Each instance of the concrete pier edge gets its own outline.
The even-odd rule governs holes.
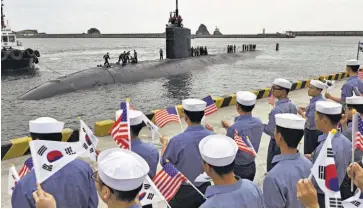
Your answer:
[[[1,145],[1,160],[5,160],[22,156],[30,154],[29,145],[29,141],[31,141],[31,136],[25,136],[25,137],[13,139],[6,143]],[[115,120],[102,120],[104,121],[99,121],[94,124],[94,131],[96,136],[101,137],[105,136],[110,135],[110,130]],[[217,107],[218,108],[222,108],[237,104],[236,103],[236,94],[230,94],[221,97],[215,96],[213,99]],[[66,142],[75,142],[79,140],[79,131],[67,128],[63,130],[62,134],[63,136],[61,141]],[[312,79],[327,80],[340,80],[349,76],[344,72],[340,72],[338,73],[312,78]],[[257,99],[265,98],[269,96],[270,91],[270,87],[257,90],[250,91],[257,95]],[[311,78],[308,80],[303,80],[295,82],[292,87],[292,91],[305,88],[309,85]],[[157,109],[145,114],[149,119],[155,122],[155,113],[163,109]],[[183,117],[182,105],[177,105],[177,107],[180,117]]]

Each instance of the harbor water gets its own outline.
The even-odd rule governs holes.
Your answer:
[[[344,71],[346,59],[356,58],[357,44],[363,37],[298,37],[294,39],[192,39],[192,46],[207,46],[209,54],[225,53],[227,45],[236,45],[240,52],[242,44],[257,44],[257,50],[262,50],[261,54],[254,59],[240,60],[235,63],[216,65],[181,75],[141,81],[136,83],[129,83],[101,86],[36,101],[19,100],[18,97],[29,90],[49,80],[95,66],[103,63],[103,55],[109,51],[112,63],[117,62],[120,52],[137,50],[139,61],[159,59],[159,49],[163,48],[165,56],[165,39],[25,39],[21,40],[26,47],[38,49],[41,54],[38,72],[19,75],[13,74],[1,75],[1,92],[2,96],[1,107],[1,137],[2,143],[10,139],[25,136],[28,132],[28,121],[43,116],[53,117],[66,123],[65,127],[76,129],[80,126],[77,117],[80,116],[91,127],[94,122],[107,119],[114,119],[116,111],[119,107],[120,101],[128,97],[135,108],[144,111],[180,104],[184,98],[203,98],[209,94],[213,96],[220,96],[242,90],[251,90],[270,86],[274,78],[281,77],[294,81],[332,73]],[[280,43],[280,51],[275,51],[275,44]]]

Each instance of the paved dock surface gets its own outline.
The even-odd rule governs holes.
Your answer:
[[[11,207],[11,197],[7,192],[8,171],[11,164],[14,164],[17,170],[21,168],[24,162],[30,155],[7,160],[1,162],[1,197],[2,195],[1,207]],[[233,123],[234,118],[237,114],[235,106],[230,106],[225,108],[220,109],[215,113],[207,117],[206,122],[213,126],[216,133],[226,135],[226,130],[221,125],[221,120],[226,120]],[[263,134],[258,154],[261,164],[256,159],[256,166],[257,172],[254,180],[261,188],[266,167],[267,152],[270,138],[267,134]],[[260,118],[265,123],[267,122],[269,113],[271,109],[270,105],[268,105],[268,98],[257,100],[253,115]],[[293,103],[299,107],[308,105],[310,99],[307,94],[307,89],[292,91],[289,96]],[[160,130],[160,133],[169,137],[175,136],[181,132],[181,128],[179,124],[175,123],[171,123]],[[110,148],[117,147],[110,135],[106,137],[100,137],[98,147],[101,151]],[[161,145],[158,140],[154,142],[152,141],[150,133],[148,129],[144,128],[140,134],[142,139],[147,142],[152,143],[158,148],[160,153]],[[346,80],[336,81],[331,93],[336,96],[340,96],[340,90],[345,81]],[[107,207],[100,198],[99,207]],[[161,203],[160,205],[156,205],[156,207],[165,207],[165,205]],[[91,162],[92,167],[96,168],[96,164]],[[300,150],[303,154],[303,145],[302,143]],[[184,129],[186,126],[185,122],[183,122]],[[160,163],[157,169],[160,170]]]

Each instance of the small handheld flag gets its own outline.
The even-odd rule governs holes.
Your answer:
[[[179,189],[182,183],[187,181],[187,178],[179,171],[169,162],[166,162],[163,166],[163,168],[157,173],[153,179],[153,181],[158,189],[160,190],[161,194],[165,197],[167,201],[170,201],[175,195]]]
[[[85,150],[85,156],[89,157],[91,161],[96,162],[97,157],[96,153],[96,149],[98,144],[99,139],[95,136],[88,126],[85,124],[83,120],[80,120],[79,140],[79,142],[81,145]]]
[[[21,178],[31,171],[33,168],[33,164],[32,157],[29,157],[24,163],[23,167],[22,167],[18,173],[19,177]]]
[[[37,182],[41,183],[47,179],[63,167],[81,155],[84,151],[79,142],[62,142],[52,141],[38,140],[34,140],[29,142],[30,148],[36,176]]]
[[[252,155],[252,156],[256,156],[256,154],[252,146],[248,143],[247,138],[244,137],[246,136],[239,136],[238,132],[235,128],[234,135],[234,140],[236,143],[239,149],[240,150],[244,152],[246,152]]]
[[[275,99],[272,93],[273,93],[272,87],[271,89],[268,96],[268,103],[273,106],[275,105]]]
[[[122,102],[121,105],[122,114],[118,118],[113,125],[111,129],[111,135],[112,137],[120,147],[121,148],[126,149],[130,149],[131,142],[130,141],[130,127],[129,118],[128,103]]]
[[[320,152],[311,170],[316,182],[320,188],[325,194],[325,201],[326,207],[341,207],[342,203],[341,202],[340,186],[338,180],[337,171],[334,158],[334,154],[332,146],[332,140],[338,130],[334,129],[330,131],[328,136],[324,143]]]
[[[203,97],[203,102],[204,100],[207,104],[204,115],[207,116],[212,114],[218,111],[217,107],[214,102],[211,96],[210,95],[208,96],[204,98]]]
[[[155,119],[156,125],[160,127],[160,128],[164,127],[167,123],[172,122],[178,122],[179,124],[180,120],[177,111],[175,107],[169,107],[164,110],[160,110],[155,113]]]
[[[16,184],[20,179],[20,178],[14,166],[15,165],[11,165],[10,169],[9,167],[8,183],[8,194],[11,195],[12,195],[14,189]]]

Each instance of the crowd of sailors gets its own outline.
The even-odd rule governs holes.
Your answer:
[[[183,20],[181,16],[182,15],[178,15],[177,17],[176,12],[170,12],[170,16],[169,19],[168,24],[179,27],[183,27],[183,23],[182,25]]]
[[[325,201],[325,194],[322,188],[327,185],[342,196],[333,203],[342,207],[339,201],[352,197],[357,189],[363,190],[363,172],[362,163],[363,151],[357,148],[352,159],[352,118],[355,111],[363,118],[363,84],[357,75],[360,65],[358,60],[348,60],[346,64],[348,79],[342,87],[340,96],[335,96],[329,93],[322,94],[327,87],[325,81],[311,80],[307,94],[311,97],[307,107],[297,107],[288,97],[294,85],[284,78],[278,78],[273,81],[271,88],[271,98],[277,99],[268,115],[268,120],[266,124],[252,114],[256,104],[256,95],[248,91],[240,91],[236,93],[236,110],[238,114],[233,124],[221,120],[221,126],[227,130],[225,135],[215,134],[212,125],[201,125],[207,106],[207,101],[196,99],[186,99],[181,102],[187,127],[183,132],[169,139],[164,136],[159,137],[162,148],[160,155],[154,145],[145,143],[138,137],[144,124],[142,111],[130,110],[129,118],[131,139],[131,151],[117,148],[98,151],[98,171],[93,171],[89,164],[77,158],[37,187],[34,169],[16,183],[12,196],[12,207],[67,207],[77,208],[86,207],[98,207],[98,195],[110,207],[141,207],[138,196],[146,177],[155,178],[158,164],[170,163],[192,183],[183,183],[174,196],[168,202],[171,207],[194,208],[200,207],[215,208],[259,208],[263,207],[272,208],[332,207],[332,201]],[[34,140],[50,140],[61,141],[64,123],[48,117],[29,121],[30,136]],[[256,157],[258,157],[262,133],[270,136],[268,151],[266,173],[262,189],[253,181],[256,173]],[[330,163],[328,169],[334,169],[332,176],[314,174],[311,180],[308,176],[314,169],[313,164],[323,162],[321,158],[334,157],[335,164],[332,168]],[[204,172],[212,179],[214,186],[208,181],[200,182],[195,179]],[[241,140],[250,145],[250,149],[242,148],[233,140]],[[299,153],[298,147],[304,135],[304,154]],[[329,135],[334,132],[335,136],[331,140],[331,145],[325,145]],[[164,167],[165,171],[174,177],[176,172]],[[352,192],[350,186],[351,178],[355,185]],[[340,122],[341,128],[337,134],[335,132]],[[329,181],[329,186],[324,182]]]
[[[242,51],[255,51],[256,49],[256,44],[243,44],[242,47]]]
[[[195,47],[191,47],[191,55],[192,57],[203,56],[208,55],[208,51],[206,46],[202,47],[204,46],[199,46]]]
[[[236,45],[228,45],[227,48],[227,53],[236,53]]]
[[[133,55],[134,56],[132,56],[130,51],[126,52],[126,51],[123,52],[119,55],[118,60],[116,64],[122,64],[122,66],[124,66],[128,63],[130,63],[134,64],[138,63],[138,58],[136,50],[134,50]],[[110,58],[111,59],[109,54],[108,52],[103,56],[104,62],[104,66],[107,68],[111,66],[109,62]]]

